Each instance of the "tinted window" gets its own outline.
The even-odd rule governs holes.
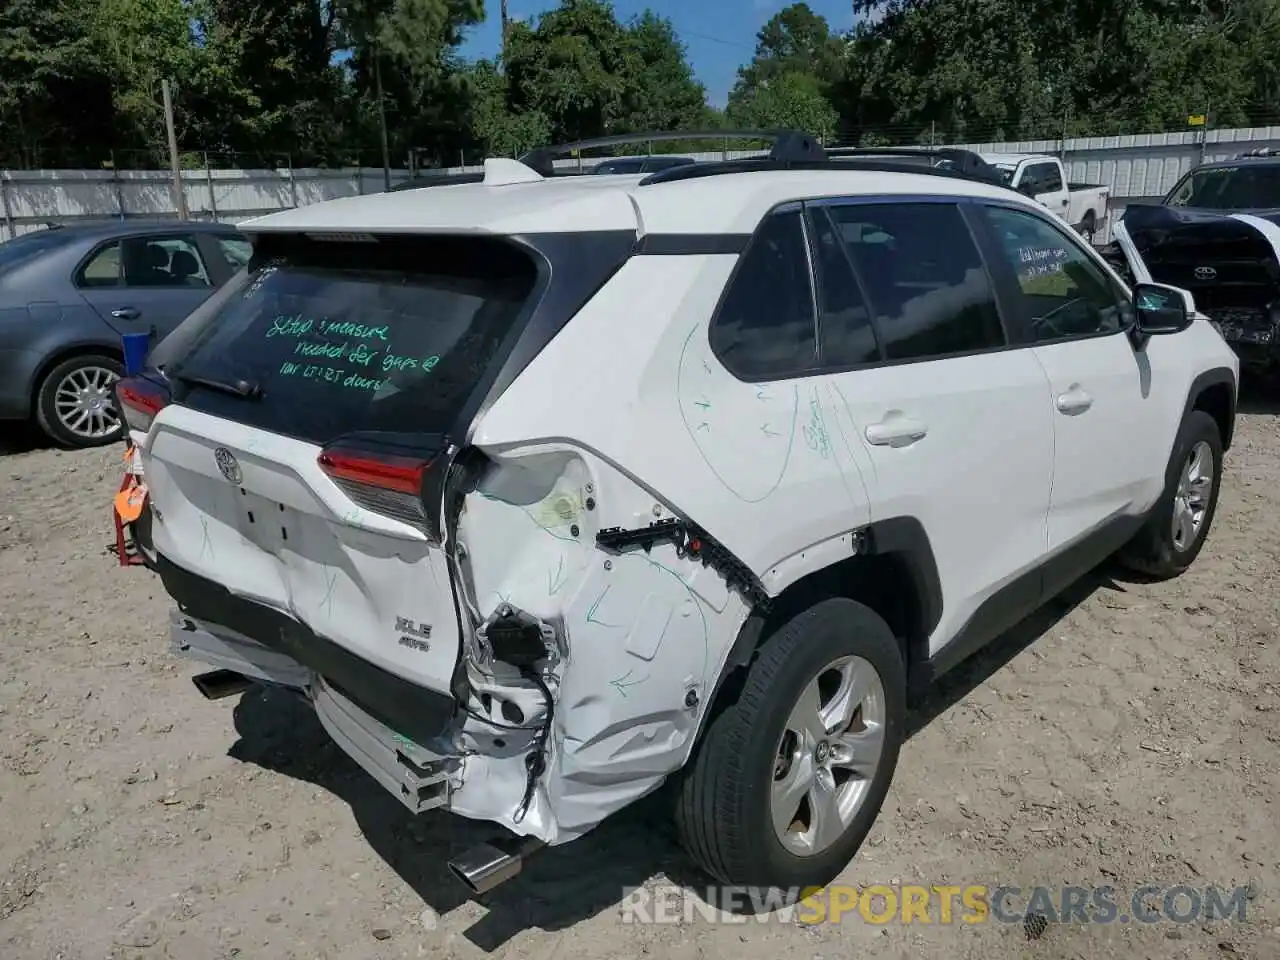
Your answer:
[[[120,245],[120,255],[123,263],[124,281],[127,286],[140,287],[210,287],[209,277],[194,238],[189,236],[124,238]]]
[[[952,204],[909,203],[836,206],[828,209],[837,233],[845,245],[889,360],[917,359],[996,348],[1006,343],[990,281],[973,237],[958,208]]]
[[[92,287],[117,286],[120,281],[120,247],[118,243],[112,243],[98,250],[83,267],[77,277],[77,285],[84,287]]]
[[[1034,178],[1038,192],[1052,192],[1061,190],[1063,186],[1060,170],[1057,164],[1051,163],[1039,163],[1029,166],[1025,178]]]
[[[1037,215],[1008,209],[991,207],[983,209],[1005,258],[1015,274],[1023,313],[1033,338],[1040,341],[1076,336],[1116,332],[1128,325],[1122,293],[1103,270],[1064,232]]]
[[[383,238],[369,243],[309,241],[293,237],[264,239],[244,289],[233,295],[207,320],[190,347],[166,364],[170,376],[205,378],[225,383],[246,380],[263,388],[261,399],[248,400],[196,387],[185,402],[205,411],[277,432],[321,442],[354,430],[440,432],[448,429],[530,296],[538,275],[531,259],[506,241],[463,237]]]
[[[858,284],[850,262],[850,256],[826,211],[819,206],[812,209],[812,217],[820,319],[821,358],[823,367],[844,367],[878,361],[881,356],[866,300]]]
[[[740,262],[710,330],[710,343],[719,360],[734,374],[748,380],[769,380],[795,375],[816,367],[813,297],[800,210],[770,215],[761,225]]]
[[[219,236],[217,240],[221,251],[233,271],[237,271],[247,266],[252,256],[252,244],[243,237],[237,236],[233,237]]]

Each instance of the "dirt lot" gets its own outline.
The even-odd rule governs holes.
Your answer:
[[[166,654],[166,599],[149,573],[118,568],[104,549],[110,535],[108,504],[119,470],[119,450],[74,454],[24,446],[0,459],[0,958],[373,958],[410,957],[631,958],[1012,957],[1280,958],[1280,652],[1280,403],[1255,398],[1240,419],[1215,529],[1196,568],[1174,584],[1138,585],[1101,572],[960,670],[916,718],[890,797],[869,842],[844,874],[851,884],[1114,885],[1121,907],[1141,884],[1248,887],[1248,921],[1049,926],[1036,941],[1011,924],[871,925],[852,913],[840,926],[766,922],[623,926],[618,905],[625,886],[701,885],[651,809],[625,814],[574,846],[546,852],[519,879],[477,903],[447,876],[445,859],[485,834],[464,821],[438,816],[415,822],[330,744],[314,719],[290,699],[264,694],[206,703],[188,681],[194,670]]]

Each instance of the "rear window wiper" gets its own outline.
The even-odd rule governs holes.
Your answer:
[[[259,399],[264,395],[260,384],[246,380],[226,381],[183,374],[177,374],[175,379],[194,386],[198,386],[239,397],[254,400]]]

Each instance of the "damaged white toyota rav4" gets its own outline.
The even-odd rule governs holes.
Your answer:
[[[1040,205],[990,181],[975,154],[874,152],[829,158],[807,137],[781,134],[768,158],[685,165],[647,176],[551,177],[544,158],[488,161],[483,180],[315,204],[242,224],[255,249],[251,266],[156,349],[150,370],[117,389],[151,494],[143,552],[177,605],[171,635],[178,651],[219,669],[196,680],[213,697],[262,681],[301,690],[336,743],[414,813],[441,809],[494,824],[496,839],[453,863],[455,874],[480,892],[511,876],[538,846],[566,844],[667,782],[684,846],[704,869],[724,883],[786,887],[830,882],[854,855],[885,799],[904,735],[908,697],[1113,553],[1156,576],[1176,576],[1197,557],[1211,524],[1235,415],[1237,358],[1180,290],[1152,284],[1129,290],[1096,253]]]

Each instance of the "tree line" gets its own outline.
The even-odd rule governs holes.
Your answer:
[[[160,81],[172,80],[180,149],[217,158],[254,158],[257,163],[334,166],[368,161],[384,153],[399,167],[412,152],[419,166],[447,165],[486,154],[510,155],[546,143],[636,131],[791,127],[843,143],[988,141],[1179,130],[1200,114],[1213,126],[1260,125],[1280,118],[1280,0],[852,0],[854,29],[841,33],[803,2],[786,7],[766,23],[723,108],[710,105],[672,22],[651,12],[623,21],[607,0],[567,0],[533,20],[504,22],[502,52],[495,59],[467,60],[458,53],[466,32],[484,19],[484,0],[4,0],[0,14],[0,167],[163,166],[168,158]]]

